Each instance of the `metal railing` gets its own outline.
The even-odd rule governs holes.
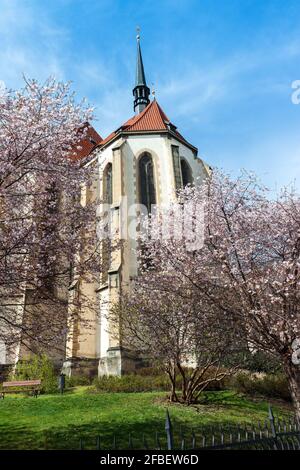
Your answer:
[[[168,450],[215,450],[238,449],[269,450],[300,450],[300,427],[299,422],[295,419],[283,419],[275,418],[270,405],[268,416],[264,423],[258,422],[253,425],[225,425],[208,429],[195,429],[191,430],[180,426],[178,428],[174,427],[168,411],[166,412],[165,429],[157,432],[152,435],[147,435],[143,433],[137,436],[132,433],[128,433],[128,438],[124,441],[124,436],[112,435],[109,444],[107,436],[97,435],[92,442],[81,438],[79,444],[80,449],[92,448],[100,450],[105,449],[115,450],[120,449]]]

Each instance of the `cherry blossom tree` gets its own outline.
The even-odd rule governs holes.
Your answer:
[[[86,123],[92,119],[92,110],[83,102],[77,103],[69,84],[60,83],[50,78],[43,85],[34,80],[25,80],[24,88],[19,91],[4,90],[0,98],[0,338],[9,349],[21,343],[30,349],[35,345],[57,347],[66,335],[66,324],[68,312],[68,287],[74,275],[75,265],[77,276],[92,270],[96,265],[97,250],[94,236],[95,208],[92,203],[83,206],[80,199],[81,188],[92,184],[93,168],[77,157],[90,126]],[[93,247],[86,256],[75,256],[84,251],[85,246]]]
[[[120,303],[113,308],[109,318],[115,323],[120,324],[125,338],[124,346],[128,345],[149,362],[156,365],[166,373],[170,381],[170,401],[184,403],[188,405],[197,402],[200,394],[210,385],[214,382],[219,382],[236,371],[238,364],[238,353],[240,348],[236,340],[238,332],[233,336],[234,326],[222,310],[212,309],[199,303],[198,292],[190,284],[180,272],[163,272],[152,271],[144,273],[136,279],[129,295],[123,295]],[[177,392],[178,378],[181,385],[181,394]],[[224,369],[223,365],[226,358],[228,367]]]
[[[192,207],[202,207],[204,213],[194,210],[193,225],[184,226],[184,217],[178,217],[169,224],[169,236],[166,236],[166,222],[160,213],[149,222],[150,229],[142,237],[143,249],[151,263],[141,263],[141,274],[151,266],[168,276],[168,295],[175,296],[178,303],[178,312],[182,311],[185,301],[179,302],[182,290],[174,280],[181,276],[185,281],[185,291],[193,291],[193,309],[200,320],[207,314],[220,315],[221,311],[224,318],[224,330],[223,341],[227,342],[227,321],[235,326],[239,338],[243,338],[251,351],[264,351],[278,357],[287,376],[296,413],[300,419],[300,369],[297,350],[300,334],[299,284],[300,280],[300,199],[293,189],[285,190],[275,199],[270,197],[268,190],[261,186],[255,176],[244,174],[235,179],[216,171],[207,181],[199,186],[185,188],[179,196],[182,208],[187,202]],[[195,221],[202,219],[203,243],[191,244],[192,232],[196,226],[195,238],[199,237],[199,225]],[[149,282],[151,304],[155,304],[155,293],[158,284]],[[170,220],[178,210],[171,205],[168,212]],[[178,237],[178,227],[182,227],[182,237]],[[160,332],[154,323],[154,329],[159,337]],[[134,292],[134,299],[139,295]]]

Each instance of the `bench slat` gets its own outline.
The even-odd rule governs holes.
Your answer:
[[[29,386],[36,386],[41,385],[41,380],[30,380],[28,381],[19,381],[9,382],[5,382],[2,384],[3,388],[10,387]]]

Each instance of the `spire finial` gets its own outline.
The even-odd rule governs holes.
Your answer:
[[[136,38],[138,42],[140,39],[140,33],[141,29],[138,25],[136,28],[137,33]]]

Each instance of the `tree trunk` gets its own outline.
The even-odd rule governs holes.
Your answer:
[[[284,365],[284,369],[286,373],[293,404],[296,416],[300,425],[300,365],[294,364],[293,363],[290,357],[285,360]]]
[[[171,383],[171,387],[170,400],[172,402],[176,402],[178,401],[176,391],[176,385],[174,381],[172,379]]]
[[[176,392],[176,370],[174,366],[171,367],[167,369],[167,373],[170,379],[171,384],[170,401],[173,402],[178,402],[178,398]]]

